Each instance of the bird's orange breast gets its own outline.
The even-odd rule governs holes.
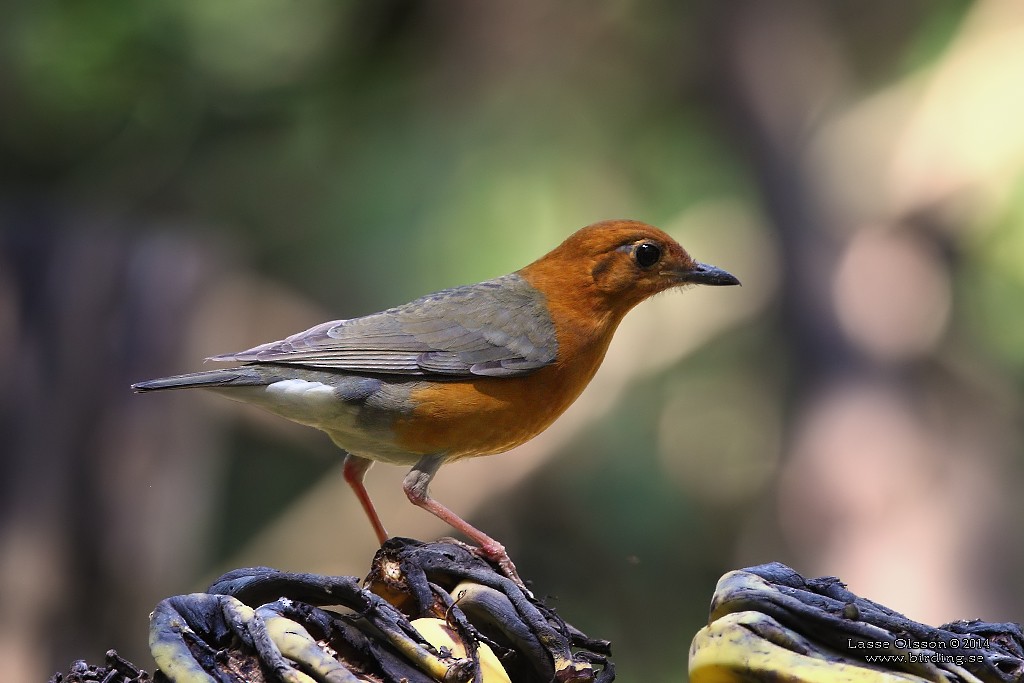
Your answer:
[[[445,453],[452,459],[500,453],[528,441],[546,428],[571,405],[590,381],[602,361],[610,338],[595,338],[584,348],[576,348],[552,364],[525,376],[510,378],[480,378],[467,381],[425,384],[410,394],[411,412],[397,420],[393,427],[399,444],[413,453]]]
[[[541,259],[518,273],[544,295],[557,337],[557,356],[553,363],[524,376],[507,378],[485,377],[447,383],[426,383],[410,393],[411,412],[397,419],[393,428],[399,444],[415,454],[444,453],[451,459],[499,453],[528,441],[546,428],[573,403],[593,377],[603,360],[613,334],[628,307],[618,310],[602,305],[592,287],[582,285],[562,263]]]

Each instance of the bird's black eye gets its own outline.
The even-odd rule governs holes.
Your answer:
[[[658,262],[661,258],[662,252],[660,247],[652,243],[647,242],[637,245],[634,251],[634,257],[638,265],[642,268],[647,268],[652,266]]]

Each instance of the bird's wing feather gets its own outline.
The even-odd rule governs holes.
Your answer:
[[[241,352],[214,356],[210,360],[287,364],[360,372],[415,375],[466,376],[515,376],[529,373],[554,361],[557,351],[555,330],[543,295],[518,275],[514,274],[477,284],[453,288],[423,297],[407,304],[365,317],[327,322],[279,341],[266,344]]]

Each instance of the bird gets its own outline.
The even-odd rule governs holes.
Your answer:
[[[540,434],[577,399],[599,368],[620,321],[633,307],[654,294],[687,285],[738,286],[739,280],[725,270],[697,261],[666,232],[637,220],[601,220],[576,231],[550,252],[517,271],[482,282],[445,289],[372,315],[326,322],[285,338],[242,351],[212,356],[208,361],[231,362],[234,366],[133,383],[134,392],[199,388],[259,407],[293,421],[323,430],[344,453],[343,477],[356,495],[381,545],[390,538],[363,484],[367,471],[375,461],[412,467],[401,484],[409,501],[444,521],[476,544],[476,551],[518,584],[522,582],[504,546],[433,498],[427,488],[443,463],[508,451]]]

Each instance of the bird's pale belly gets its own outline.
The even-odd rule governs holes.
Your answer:
[[[545,367],[524,378],[475,378],[471,380],[443,382],[384,378],[369,380],[344,373],[332,375],[321,373],[273,381],[264,386],[220,388],[211,389],[231,399],[253,404],[285,418],[326,432],[340,448],[359,457],[400,465],[412,465],[424,454],[443,454],[450,460],[503,452],[528,441],[548,427],[579,396],[599,363],[576,364],[572,371],[557,364]],[[582,378],[568,376],[577,373],[586,375]]]
[[[260,386],[211,389],[230,399],[255,405],[294,422],[319,429],[327,433],[335,444],[347,452],[374,460],[401,465],[413,465],[421,455],[410,452],[398,443],[393,426],[396,419],[405,409],[403,397],[408,395],[408,389],[400,384],[382,386],[384,390],[361,400],[343,400],[336,385],[302,379],[287,379]]]

